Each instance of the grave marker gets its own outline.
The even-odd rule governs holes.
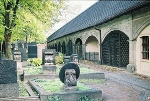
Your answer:
[[[16,65],[16,61],[10,60],[0,60],[0,98],[11,97],[18,97],[19,95],[19,86],[17,82],[17,78]]]
[[[54,49],[43,49],[42,52],[42,59],[43,73],[46,74],[55,73],[56,71],[55,60],[55,56],[56,50]]]
[[[62,83],[64,83],[64,90],[67,91],[73,91],[77,90],[77,79],[78,79],[80,74],[80,70],[77,64],[73,63],[67,63],[69,64],[65,64],[61,69],[59,73],[59,78]]]

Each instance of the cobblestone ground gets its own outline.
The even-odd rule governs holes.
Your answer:
[[[105,73],[105,75],[106,79],[104,83],[100,84],[85,84],[93,88],[101,90],[102,92],[103,101],[150,101],[150,77],[143,76],[141,75],[137,75],[126,72],[126,70],[108,66],[88,65],[84,63],[85,64],[81,63],[79,64],[90,68],[98,71],[101,72]],[[140,82],[144,82],[143,85],[140,86]],[[149,86],[146,86],[147,85]]]

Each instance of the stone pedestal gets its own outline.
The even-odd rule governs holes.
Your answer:
[[[45,65],[41,66],[43,67],[43,74],[52,74],[56,73],[56,65]]]
[[[65,89],[63,90],[67,92],[72,91],[77,91],[77,89],[78,91],[77,86],[74,86],[66,87],[65,84],[63,89]]]
[[[16,60],[17,66],[17,71],[21,73],[23,72],[22,63],[23,62],[17,61]]]

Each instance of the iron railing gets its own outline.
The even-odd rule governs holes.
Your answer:
[[[85,52],[85,60],[87,60],[95,62],[99,60],[99,52]]]

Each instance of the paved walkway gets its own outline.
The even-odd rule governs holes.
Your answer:
[[[105,73],[106,80],[105,83],[101,84],[90,84],[88,85],[94,88],[102,90],[103,96],[103,101],[150,101],[150,77],[149,77],[142,75],[130,73],[125,70],[126,69],[121,69],[114,67],[107,66],[101,65],[89,65],[81,63],[79,64],[82,65],[90,67],[88,68],[94,69],[101,72]]]

